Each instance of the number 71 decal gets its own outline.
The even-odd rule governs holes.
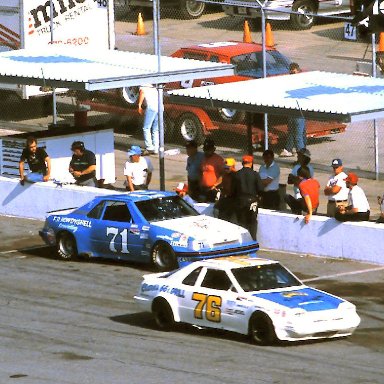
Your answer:
[[[201,294],[203,293],[194,292],[192,296],[192,300],[194,300],[198,302],[194,310],[194,317],[198,319],[203,319],[204,313],[207,321],[217,322],[221,322],[221,309],[222,299],[220,296]]]

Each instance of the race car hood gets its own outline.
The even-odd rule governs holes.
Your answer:
[[[257,293],[252,294],[253,297],[264,299],[291,309],[299,308],[308,312],[324,310],[337,309],[338,307],[344,300],[313,288],[305,287],[301,289],[296,289],[288,291]]]
[[[225,243],[244,241],[253,241],[248,231],[245,229],[232,223],[222,220],[203,215],[198,216],[194,216],[168,220],[152,224],[153,227],[163,228],[173,232],[173,236],[179,233],[198,240],[207,240],[208,242],[217,244],[222,242]]]

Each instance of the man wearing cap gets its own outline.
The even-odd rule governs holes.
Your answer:
[[[188,181],[189,194],[194,200],[198,199],[200,193],[201,171],[201,164],[204,158],[204,153],[198,151],[198,145],[195,140],[191,140],[185,144],[186,150],[187,155],[188,155],[186,168]]]
[[[298,187],[300,180],[297,173],[299,168],[303,166],[307,166],[310,172],[310,177],[313,178],[314,174],[314,170],[310,162],[311,158],[311,154],[309,150],[305,148],[303,148],[297,152],[297,162],[292,169],[290,174],[288,176],[287,184],[293,184],[293,190],[294,194],[293,197],[297,200],[302,199],[300,191]],[[287,193],[285,200],[287,199],[288,194]],[[296,212],[299,214],[301,212]]]
[[[280,175],[280,168],[278,164],[274,161],[274,152],[269,149],[263,152],[263,158],[264,164],[260,166],[259,171],[260,178],[264,189],[261,193],[262,198],[260,206],[262,208],[273,209],[278,210],[280,205],[279,185]]]
[[[234,195],[235,199],[236,213],[238,224],[249,230],[252,237],[256,240],[257,224],[257,207],[258,197],[263,189],[259,173],[253,170],[253,155],[243,155],[242,160],[243,168],[236,173],[234,179]]]
[[[291,209],[294,214],[301,214],[303,210],[305,214],[304,220],[306,224],[308,224],[313,214],[316,214],[319,204],[319,192],[320,186],[319,182],[315,179],[311,177],[309,168],[307,166],[303,166],[298,169],[297,173],[297,177],[295,180],[295,184],[299,189],[301,198],[297,199],[290,195],[287,195],[286,200]]]
[[[327,216],[334,217],[340,206],[347,207],[349,189],[347,188],[345,180],[347,178],[347,174],[343,170],[343,165],[341,159],[336,158],[332,160],[331,166],[332,166],[334,173],[329,179],[325,188],[324,189],[324,194],[328,197],[327,210]]]
[[[69,171],[72,175],[76,181],[77,186],[78,185],[95,187],[97,185],[96,174],[96,156],[92,151],[85,149],[84,143],[81,141],[76,141],[72,143],[71,148],[73,155],[69,165]]]
[[[236,171],[236,162],[234,158],[225,158],[224,173],[222,179],[221,190],[220,197],[216,204],[215,208],[219,211],[218,218],[229,221],[232,221],[235,211],[234,186],[234,179]]]
[[[348,205],[345,207],[341,206],[338,210],[335,215],[335,219],[342,222],[349,221],[365,221],[369,220],[370,212],[370,207],[368,201],[364,192],[362,188],[357,185],[358,181],[358,176],[354,173],[349,173],[345,180],[346,184],[349,189],[348,201]]]
[[[216,148],[213,139],[208,138],[204,141],[203,148],[204,154],[204,158],[201,164],[201,196],[204,201],[210,202],[214,202],[217,196],[218,188],[222,182],[222,178],[224,167],[224,159],[219,155],[215,153]]]
[[[128,191],[143,190],[147,190],[152,177],[153,167],[150,159],[141,156],[142,152],[140,146],[132,146],[128,152],[128,156],[129,160],[125,163],[124,172],[125,177],[126,175],[126,180],[125,184]]]

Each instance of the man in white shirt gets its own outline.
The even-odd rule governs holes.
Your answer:
[[[149,158],[141,157],[142,152],[140,146],[132,146],[128,152],[129,160],[125,163],[124,172],[125,177],[126,175],[126,180],[125,184],[128,191],[143,190],[147,190],[152,177],[153,167],[151,162]]]
[[[343,165],[341,159],[333,159],[331,165],[333,167],[334,175],[330,176],[330,177],[324,190],[324,194],[328,197],[327,210],[327,217],[334,217],[336,213],[339,209],[339,207],[346,207],[348,202],[348,198],[349,190],[347,187],[345,179],[347,178],[347,174],[343,170]]]
[[[264,164],[260,166],[259,170],[259,174],[264,189],[261,194],[262,198],[261,206],[262,208],[273,209],[278,210],[280,206],[279,183],[280,177],[280,168],[278,164],[274,161],[274,152],[269,149],[263,152],[263,158]]]
[[[370,212],[370,207],[364,191],[357,185],[358,181],[358,176],[354,173],[349,173],[345,180],[348,188],[349,188],[348,205],[347,207],[340,207],[338,211],[335,215],[335,219],[339,221],[365,221],[369,220]]]
[[[158,117],[158,94],[157,90],[152,84],[147,84],[140,87],[139,92],[138,107],[138,111],[140,115],[144,115],[143,129],[145,149],[147,154],[157,154],[159,150],[159,140]],[[145,100],[146,107],[145,112],[142,107]]]

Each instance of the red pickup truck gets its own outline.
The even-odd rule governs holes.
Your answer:
[[[262,44],[226,41],[194,45],[178,50],[170,56],[199,60],[230,63],[236,66],[236,75],[216,78],[211,78],[167,84],[166,90],[180,88],[185,88],[246,80],[263,77],[262,62]],[[217,109],[208,107],[202,108],[185,105],[176,105],[168,102],[165,92],[164,105],[165,135],[167,140],[196,140],[201,143],[205,136],[216,130],[223,130],[234,133],[241,134],[246,134],[245,111],[223,108]],[[91,106],[95,110],[139,117],[136,105],[138,94],[138,87],[128,87],[106,92],[96,92],[91,94],[91,98],[82,102]],[[266,59],[267,76],[288,75],[291,60],[274,48],[267,48]],[[327,122],[307,121],[307,137],[317,137],[345,131],[345,125],[337,122],[331,123]],[[286,121],[271,116],[269,120],[269,144],[277,144],[280,138],[285,137],[287,130]],[[264,131],[262,114],[253,117],[253,144],[264,143]]]

